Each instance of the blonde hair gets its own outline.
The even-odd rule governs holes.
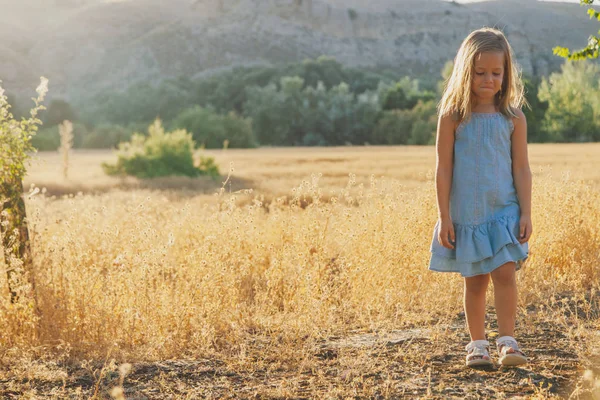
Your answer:
[[[451,76],[446,80],[443,95],[438,107],[439,115],[451,115],[460,120],[469,119],[471,115],[473,102],[472,83],[476,58],[482,53],[489,52],[502,52],[504,56],[504,74],[501,89],[496,95],[496,105],[501,113],[507,117],[516,117],[515,109],[519,109],[526,103],[523,85],[518,67],[514,61],[513,51],[505,36],[501,31],[491,28],[483,28],[471,32],[463,41],[454,60],[454,66]]]

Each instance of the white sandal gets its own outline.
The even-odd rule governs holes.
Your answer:
[[[470,342],[466,347],[467,354],[466,359],[466,365],[470,367],[473,366],[488,366],[493,365],[489,353],[489,342],[486,340],[476,340]]]
[[[515,366],[525,364],[529,361],[528,360],[524,353],[519,349],[517,342],[513,337],[509,336],[504,336],[497,339],[496,342],[497,347],[499,356],[499,364],[507,366]]]

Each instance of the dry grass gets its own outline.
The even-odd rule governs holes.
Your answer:
[[[213,153],[224,171],[232,161],[235,167],[232,189],[215,196],[222,183],[203,180],[120,181],[103,176],[98,163],[111,157],[109,153],[74,153],[68,182],[61,180],[59,155],[42,155],[47,164],[33,168],[29,180],[57,195],[74,190],[90,193],[63,197],[35,196],[27,201],[32,226],[38,301],[42,314],[38,322],[28,304],[10,305],[6,294],[0,300],[0,319],[5,324],[0,332],[0,392],[7,396],[62,398],[109,397],[110,388],[119,385],[118,364],[133,363],[133,373],[123,381],[126,398],[329,398],[449,398],[520,396],[542,398],[573,395],[591,399],[600,369],[600,336],[600,174],[599,145],[530,146],[534,174],[534,230],[529,261],[518,275],[520,294],[518,334],[534,362],[523,369],[472,371],[461,367],[466,336],[461,308],[461,280],[456,276],[427,272],[431,235],[436,215],[433,179],[434,147],[231,150]],[[489,331],[493,337],[495,323],[491,309]],[[174,190],[176,184],[188,185],[186,190]],[[395,332],[394,341],[381,339]]]
[[[398,147],[291,148],[210,150],[204,153],[214,157],[223,174],[227,175],[231,162],[235,169],[232,190],[250,188],[270,196],[288,195],[291,188],[315,174],[322,174],[320,181],[321,186],[328,189],[345,187],[350,173],[354,173],[358,183],[368,184],[371,176],[399,180],[404,187],[411,188],[420,187],[431,179],[435,166],[435,149],[431,146],[403,146]],[[100,166],[102,162],[114,162],[117,158],[109,151],[89,151],[77,150],[71,155],[69,180],[62,180],[60,155],[56,152],[40,153],[31,168],[26,184],[34,183],[40,187],[46,187],[49,193],[56,195],[97,192],[104,192],[115,189],[126,190],[143,188],[154,190],[188,189],[196,195],[200,192],[212,194],[221,186],[220,182],[212,182],[208,179],[169,178],[143,182],[133,179],[122,179],[106,176]],[[581,179],[600,189],[600,175],[598,171],[600,143],[555,145],[551,144],[533,144],[529,146],[530,162],[535,175],[542,169],[558,179],[569,173],[575,179]]]

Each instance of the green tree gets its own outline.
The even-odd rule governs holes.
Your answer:
[[[31,140],[32,146],[39,151],[56,151],[60,144],[59,125],[54,126],[41,128]],[[90,134],[86,126],[80,123],[75,123],[73,126],[73,147],[78,148],[82,147],[83,143]]]
[[[211,107],[218,113],[224,115],[232,111],[241,116],[248,100],[249,88],[256,87],[265,87],[272,83],[280,90],[283,78],[293,76],[303,79],[303,89],[316,86],[321,81],[328,90],[346,81],[351,92],[356,95],[376,89],[380,82],[394,82],[397,78],[397,72],[390,70],[383,70],[345,67],[332,57],[322,56],[317,58],[275,67],[256,66],[252,67],[238,67],[194,80],[188,77],[172,78],[157,84],[150,84],[145,82],[132,85],[123,92],[111,90],[99,94],[89,99],[84,98],[76,99],[78,115],[89,126],[108,125],[118,125],[130,128],[133,124],[139,130],[144,130],[157,116],[166,121],[172,121],[192,104],[207,108]]]
[[[248,88],[253,87],[264,87],[272,83],[280,90],[283,78],[296,76],[303,79],[303,88],[314,87],[321,81],[327,90],[344,82],[348,83],[352,93],[358,94],[377,88],[380,81],[394,81],[395,73],[391,71],[387,71],[380,73],[365,69],[351,68],[345,67],[334,58],[327,56],[320,56],[315,59],[307,59],[301,62],[275,67],[239,67],[194,82],[194,96],[193,103],[205,107],[211,105],[219,114],[234,111],[240,115],[243,111],[243,106],[247,102]]]
[[[282,71],[288,76],[298,76],[302,78],[304,82],[304,87],[315,87],[321,81],[328,90],[346,80],[346,72],[342,64],[335,60],[334,58],[326,56],[321,56],[316,59],[308,59],[299,64],[295,64],[290,70]]]
[[[30,112],[29,118],[23,118],[19,121],[14,118],[10,111],[10,106],[2,88],[0,88],[0,148],[2,152],[0,159],[0,232],[7,270],[7,277],[12,303],[16,302],[22,298],[30,298],[36,311],[35,299],[33,296],[25,296],[29,290],[35,292],[35,287],[31,256],[25,205],[23,197],[23,188],[22,181],[26,173],[27,163],[31,153],[35,151],[31,143],[31,139],[36,133],[41,122],[36,115],[44,108],[41,104],[48,90],[48,81],[43,77],[37,89],[38,97],[34,99],[35,105]]]
[[[415,118],[415,121],[411,130],[411,135],[408,144],[415,145],[421,145],[434,144],[435,140],[435,133],[437,125],[437,113],[436,102],[432,100],[422,101],[420,99],[416,106],[411,110]]]
[[[31,140],[32,147],[34,147],[38,151],[55,151],[59,148],[60,144],[60,137],[58,128],[59,127],[55,126],[51,128],[41,128]]]
[[[600,54],[600,37],[595,35],[589,35],[587,46],[582,49],[574,51],[564,47],[558,46],[553,49],[554,54],[572,61],[598,58]],[[600,13],[591,7],[595,0],[580,0],[580,4],[590,6],[587,11],[588,16],[600,22]],[[600,35],[600,29],[597,34]]]
[[[69,103],[64,100],[59,99],[55,99],[51,100],[46,110],[41,115],[43,121],[44,127],[51,127],[56,126],[62,123],[66,120],[73,121],[78,119],[75,112]]]
[[[373,132],[371,142],[372,144],[395,145],[406,145],[408,142],[412,131],[413,119],[410,110],[392,110],[384,112],[382,117],[378,122]]]
[[[213,109],[196,106],[185,110],[174,119],[171,126],[176,129],[184,129],[191,133],[195,142],[206,148],[222,148],[225,141],[228,140],[228,147],[235,148],[249,148],[256,147],[251,121],[247,118],[243,118],[232,112],[225,115],[217,114]]]
[[[274,84],[270,84],[264,87],[252,87],[248,89],[248,99],[244,106],[244,113],[252,119],[255,133],[260,144],[265,145],[277,145],[275,146],[301,144],[303,133],[300,126],[302,122],[302,110],[304,106],[301,101],[304,81],[301,77],[288,77],[281,80],[281,90]]]
[[[302,129],[302,145],[326,145],[363,144],[369,141],[373,129],[380,113],[379,101],[375,93],[364,93],[357,96],[352,93],[347,83],[341,83],[327,90],[323,84],[318,84],[316,88],[308,87],[302,93],[302,111],[301,120],[303,124]]]
[[[102,148],[106,149],[111,148],[117,148],[120,143],[128,141],[131,139],[132,134],[135,130],[118,125],[106,124],[100,124],[89,131],[84,133],[81,142],[80,147],[85,148]],[[77,127],[76,125],[75,130],[76,140],[77,138]],[[75,142],[75,147],[79,147],[77,140]]]
[[[372,143],[376,144],[399,145],[420,145],[433,144],[434,140],[437,121],[436,115],[436,106],[434,101],[423,102],[421,101],[412,109],[397,109],[384,112],[383,116],[378,122],[373,132]]]
[[[127,126],[133,123],[140,123],[146,126],[157,118],[170,120],[193,102],[193,85],[190,79],[184,78],[166,80],[157,85],[144,82],[134,84],[121,94],[112,91],[100,93],[91,99],[81,102],[83,106],[82,119],[91,125],[112,124]]]
[[[384,110],[406,109],[412,109],[420,101],[427,102],[436,98],[435,93],[428,91],[421,90],[419,81],[404,77],[386,90],[380,93],[382,97],[382,106]]]
[[[243,110],[243,106],[247,99],[246,88],[253,86],[265,86],[271,82],[278,73],[278,69],[270,67],[237,67],[232,70],[224,72],[198,81],[193,84],[193,104],[197,104],[203,107],[213,107],[218,113],[226,113],[232,111],[241,114]]]
[[[23,103],[23,99],[16,96],[15,94],[7,92],[6,95],[8,104],[10,104],[10,111],[14,118],[19,120],[26,117],[30,114],[30,110],[28,105]],[[29,98],[26,99],[29,101]]]
[[[529,106],[523,107],[523,111],[526,117],[527,123],[527,129],[528,141],[533,142],[546,142],[550,140],[547,132],[545,128],[545,113],[548,107],[548,103],[544,101],[541,101],[538,95],[541,79],[536,77],[524,77],[523,82],[524,82],[525,96]]]
[[[352,92],[348,84],[343,82],[329,89],[321,81],[315,86],[304,87],[304,80],[300,77],[283,77],[279,89],[274,83],[262,88],[256,87],[248,89],[248,100],[244,107],[246,115],[252,118],[254,128],[260,144],[283,145],[329,145],[362,144],[370,140],[371,133],[380,115],[381,110],[378,97],[376,92],[367,92],[357,95]]]
[[[404,90],[400,85],[397,84],[386,91],[383,100],[383,110],[400,110],[409,108],[413,108],[408,106],[408,98]]]
[[[547,79],[543,77],[538,94],[539,100],[548,102],[548,108],[544,117],[544,128],[548,132],[550,140],[563,142],[600,140],[600,67],[590,62],[575,63],[567,61],[561,68],[561,72],[551,74]]]

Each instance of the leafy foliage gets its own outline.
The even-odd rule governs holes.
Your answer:
[[[77,116],[74,110],[70,104],[64,100],[59,99],[55,99],[50,101],[46,111],[41,114],[42,119],[45,127],[52,127],[60,124],[66,120],[73,121],[77,120]]]
[[[436,103],[433,101],[424,102],[420,101],[413,109],[401,109],[386,111],[383,116],[379,121],[373,133],[373,144],[399,145],[418,145],[433,144],[435,139],[435,133],[437,121],[436,115]]]
[[[196,166],[193,159],[195,144],[190,133],[184,130],[177,130],[167,133],[164,129],[160,120],[156,120],[154,124],[149,127],[149,135],[146,137],[138,133],[134,134],[130,142],[122,143],[119,147],[117,163],[113,165],[105,163],[102,165],[106,173],[110,175],[129,175],[141,178],[152,178],[165,176],[180,175],[193,177],[201,175],[208,175],[214,177],[219,175],[218,168],[212,158],[204,157],[200,160],[200,165]]]
[[[239,67],[195,80],[185,77],[170,79],[156,85],[141,83],[132,86],[122,93],[106,92],[86,101],[80,101],[82,118],[87,124],[96,125],[108,123],[127,126],[133,123],[142,123],[146,125],[158,117],[166,121],[171,121],[192,105],[198,105],[202,107],[212,107],[217,113],[226,114],[232,111],[242,115],[244,105],[247,101],[247,88],[257,86],[261,88],[273,83],[280,89],[281,78],[288,76],[300,76],[304,81],[304,87],[315,86],[321,81],[328,90],[343,82],[347,83],[352,93],[357,94],[376,89],[381,81],[392,82],[398,77],[394,73],[389,71],[378,73],[366,69],[350,68],[346,67],[331,57],[322,56],[317,58],[275,67]]]
[[[38,113],[46,108],[41,104],[48,90],[48,79],[42,78],[40,84],[36,90],[38,97],[34,99],[35,106],[31,109],[29,118],[23,118],[19,121],[14,118],[10,111],[10,106],[2,88],[0,88],[0,151],[3,155],[0,158],[0,182],[20,182],[24,176],[26,171],[26,163],[30,156],[35,150],[31,141],[32,137],[37,133],[39,125],[43,122],[38,118]]]
[[[106,124],[102,124],[97,126],[83,136],[80,145],[76,140],[75,147],[88,148],[117,148],[119,144],[130,140],[134,130],[118,125]],[[77,125],[75,129],[76,139],[77,137]]]
[[[32,137],[31,142],[33,147],[39,151],[56,151],[60,145],[59,125],[49,127],[44,127],[39,130],[36,135]],[[86,126],[80,123],[73,123],[73,147],[76,148],[84,147],[83,144],[93,133],[88,130]],[[106,146],[97,146],[101,148]]]
[[[538,95],[540,79],[532,77],[527,77],[523,78],[525,90],[525,97],[530,107],[522,107],[527,121],[527,133],[529,142],[546,142],[550,140],[548,133],[545,128],[544,117],[548,105],[545,101],[541,101]]]
[[[41,82],[36,90],[38,97],[33,99],[35,106],[31,109],[29,118],[23,118],[19,121],[12,116],[5,92],[0,86],[0,154],[0,212],[0,240],[6,266],[7,281],[12,304],[20,303],[22,299],[26,299],[25,310],[32,311],[39,315],[35,295],[25,295],[35,291],[35,285],[31,270],[32,265],[28,230],[22,182],[27,168],[27,162],[31,153],[35,151],[30,140],[36,133],[41,122],[36,115],[44,108],[41,104],[48,90],[48,80],[42,77]]]
[[[369,137],[381,111],[377,92],[368,92],[358,95],[353,94],[347,84],[342,83],[328,90],[322,82],[313,87],[305,87],[304,78],[296,77],[282,77],[279,90],[273,83],[265,87],[256,87],[248,89],[248,99],[244,108],[246,115],[252,118],[257,137],[261,144],[286,145],[328,145],[361,144],[369,141]]]
[[[122,93],[107,93],[94,99],[94,105],[84,104],[83,120],[85,125],[75,123],[74,131],[74,148],[110,148],[130,139],[133,132],[145,130],[148,124],[158,116],[166,119],[169,129],[186,129],[198,145],[207,148],[237,147],[242,148],[268,145],[283,146],[305,145],[316,146],[373,143],[429,143],[430,115],[424,115],[422,120],[414,119],[420,114],[418,104],[434,104],[441,95],[443,82],[426,82],[404,77],[398,80],[394,72],[379,70],[375,72],[365,69],[349,68],[330,57],[322,56],[317,58],[281,66],[267,67],[241,67],[195,80],[188,78],[170,79],[157,85],[137,84]],[[555,113],[545,117],[549,102],[538,96],[541,79],[528,76],[525,80],[526,96],[532,108],[524,107],[528,123],[528,133],[530,142],[593,140],[594,135],[582,134],[581,126],[573,123],[571,115]],[[37,149],[52,150],[58,148],[58,129],[42,130],[33,140]],[[69,104],[51,103],[57,114],[66,116]],[[441,71],[442,81],[450,75],[453,66],[450,60]],[[574,104],[564,109],[577,109],[578,99],[573,98]]]
[[[600,54],[600,37],[595,35],[590,35],[588,38],[588,43],[586,47],[582,49],[573,51],[564,47],[558,46],[553,49],[554,54],[571,61],[575,61],[598,58]],[[600,20],[600,13],[593,8],[591,6],[587,11],[588,16],[592,19]],[[581,5],[593,6],[594,0],[580,0]],[[600,29],[597,34],[600,35]]]
[[[38,131],[35,136],[33,136],[31,140],[31,144],[36,150],[41,151],[56,151],[60,145],[60,137],[58,128],[59,127],[55,126],[51,128],[43,128]]]
[[[436,94],[432,92],[420,90],[418,81],[405,77],[389,88],[382,94],[382,106],[384,110],[400,110],[411,109],[416,106],[419,101],[427,102],[436,99]]]
[[[551,74],[549,78],[542,79],[539,92],[539,99],[548,102],[548,107],[544,117],[544,126],[552,141],[566,142],[579,141],[593,141],[600,140],[600,66],[587,62],[580,63],[566,62],[562,67],[561,72]]]
[[[228,147],[237,148],[249,148],[256,147],[255,141],[250,120],[245,118],[240,117],[233,112],[226,115],[217,114],[213,109],[196,106],[184,111],[176,117],[172,124],[173,128],[178,129],[184,129],[191,133],[195,142],[206,148],[222,148],[227,140]]]
[[[139,83],[132,86],[122,93],[109,92],[100,94],[86,102],[82,102],[83,106],[82,118],[85,122],[92,125],[113,124],[127,126],[133,123],[142,123],[147,126],[150,122],[159,117],[166,120],[172,119],[182,110],[195,102],[192,93],[193,84],[190,79],[182,77],[177,79],[168,79],[157,85],[144,82]]]

